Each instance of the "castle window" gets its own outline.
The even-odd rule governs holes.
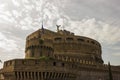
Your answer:
[[[31,72],[28,72],[28,78],[31,78]]]
[[[69,38],[71,37],[65,39],[68,41],[73,41],[73,38]]]
[[[45,72],[43,72],[43,78],[45,78]]]
[[[18,78],[17,73],[16,71],[15,73],[15,77]]]
[[[38,72],[39,76],[40,79],[41,77],[41,72]]]
[[[86,41],[89,43],[89,40]]]
[[[53,62],[53,66],[56,66],[56,62]]]
[[[52,72],[49,73],[50,79],[52,75]]]
[[[66,64],[62,63],[62,67],[64,67],[64,65]]]
[[[53,40],[58,41],[62,41],[62,38],[56,38]]]
[[[20,77],[21,79],[21,74],[20,73],[22,72],[18,72],[19,79]]]
[[[22,78],[24,78],[24,72],[22,72]]]
[[[62,73],[61,78],[63,78],[64,74],[65,73]]]
[[[93,41],[90,42],[93,44],[95,44],[95,42]]]
[[[49,72],[47,72],[46,75],[47,78],[49,76]]]
[[[60,78],[62,73],[59,73],[59,78]]]
[[[23,62],[22,60],[22,64],[25,64],[24,60]]]
[[[57,78],[58,77],[58,73],[57,72],[55,77]]]
[[[27,73],[26,71],[25,74],[25,78],[28,78]]]
[[[81,42],[84,42],[85,40],[80,38],[76,39]]]
[[[35,72],[36,79],[38,80],[38,72]]]

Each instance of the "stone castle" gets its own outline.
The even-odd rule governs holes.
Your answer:
[[[26,40],[25,55],[25,59],[15,59],[7,61],[4,62],[4,66],[3,67],[0,71],[0,80],[120,80],[120,66],[112,66],[105,64],[104,63],[101,56],[102,54],[101,46],[99,42],[93,39],[86,37],[74,35],[75,34],[65,30],[59,30],[58,28],[57,32],[54,32],[47,29],[42,28],[38,30],[27,36]]]

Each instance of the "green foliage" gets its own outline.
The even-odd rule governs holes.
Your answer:
[[[25,59],[36,59],[38,58],[32,57],[28,57]]]
[[[47,61],[48,60],[54,60],[52,59],[54,58],[50,57],[43,56],[38,59],[45,60]]]
[[[38,59],[44,60],[48,60],[49,58],[45,56],[42,56]]]

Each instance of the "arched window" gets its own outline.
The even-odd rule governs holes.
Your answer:
[[[80,42],[84,42],[85,40],[81,38],[76,39]]]
[[[58,37],[58,38],[53,39],[56,41],[62,41],[62,38]]]
[[[86,41],[89,43],[89,40]]]
[[[93,41],[90,42],[93,44],[95,44],[95,42]]]
[[[67,37],[69,38],[66,38],[67,41],[73,41],[73,38]]]

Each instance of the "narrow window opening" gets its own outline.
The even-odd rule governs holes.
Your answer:
[[[66,38],[67,41],[73,41],[73,38]]]
[[[29,78],[31,78],[31,72],[29,72]]]
[[[45,72],[43,72],[43,78],[45,78]]]
[[[53,66],[56,66],[56,62],[53,62]]]
[[[15,73],[15,77],[18,78],[17,73],[16,71]]]
[[[78,41],[83,42],[84,42],[84,39],[79,38]]]
[[[24,72],[22,72],[22,77],[24,80]]]
[[[27,72],[25,72],[25,76],[27,79]]]
[[[90,42],[93,44],[95,44],[95,42],[93,41]]]
[[[63,39],[61,38],[56,38],[53,40],[57,41],[61,41]]]
[[[34,80],[34,72],[32,72],[32,77]]]
[[[20,72],[17,74],[19,74],[19,78],[21,78]]]
[[[62,63],[62,67],[64,67],[64,65],[66,64]]]

